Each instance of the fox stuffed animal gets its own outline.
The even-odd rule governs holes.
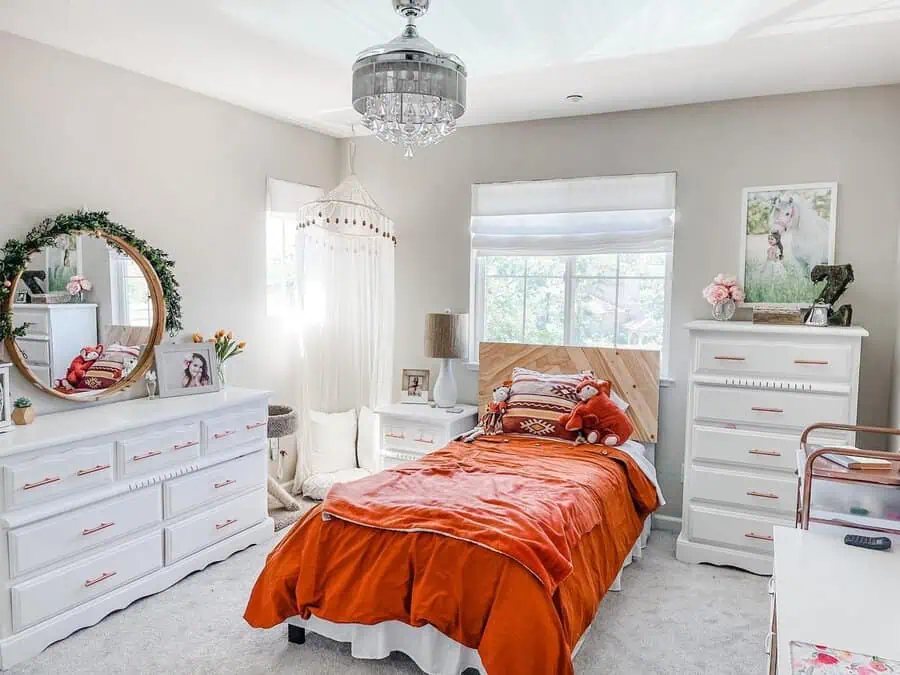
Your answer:
[[[586,377],[575,389],[579,402],[571,412],[562,416],[559,421],[568,431],[581,431],[586,441],[592,444],[598,443],[609,446],[621,445],[628,440],[633,432],[633,426],[625,414],[610,397],[611,388],[609,382],[600,382]]]

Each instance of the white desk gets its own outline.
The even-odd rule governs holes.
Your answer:
[[[843,536],[849,532],[878,536],[882,535],[830,526],[822,526],[808,531],[783,527],[774,528],[774,584],[777,619],[777,675],[791,675],[790,642],[805,642],[900,661],[900,537],[892,536],[893,547],[889,552],[872,551],[848,546],[843,543]]]

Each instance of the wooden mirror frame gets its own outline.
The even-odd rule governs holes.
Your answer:
[[[164,294],[159,278],[151,264],[134,246],[117,236],[101,231],[72,231],[72,235],[83,235],[105,239],[133,259],[143,273],[150,293],[154,319],[144,352],[133,370],[125,377],[114,385],[106,389],[98,390],[96,395],[89,395],[85,392],[74,395],[68,395],[46,386],[35,377],[24,358],[14,335],[6,338],[5,345],[11,360],[25,379],[42,391],[63,400],[76,403],[97,401],[123,391],[131,386],[146,374],[154,360],[154,346],[161,343],[165,331],[166,309]],[[4,309],[14,318],[15,293],[10,293]],[[21,270],[12,283],[12,289],[16,288],[25,270]],[[29,256],[39,252],[35,249]]]

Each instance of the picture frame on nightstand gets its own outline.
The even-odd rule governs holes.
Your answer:
[[[12,412],[10,388],[10,369],[12,364],[8,362],[0,362],[0,433],[11,431],[13,428],[11,417]]]
[[[429,400],[430,380],[430,371],[426,369],[403,369],[401,373],[401,390],[399,402],[409,404],[428,404]]]

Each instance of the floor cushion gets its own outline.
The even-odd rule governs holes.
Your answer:
[[[323,501],[327,493],[334,484],[350,482],[356,480],[369,476],[370,472],[365,469],[359,468],[352,468],[326,473],[314,474],[305,479],[302,484],[301,489],[303,496],[314,500]]]
[[[357,414],[355,408],[341,413],[326,413],[313,410],[309,412],[310,434],[309,474],[328,474],[333,472],[357,467],[356,449],[357,435]]]

